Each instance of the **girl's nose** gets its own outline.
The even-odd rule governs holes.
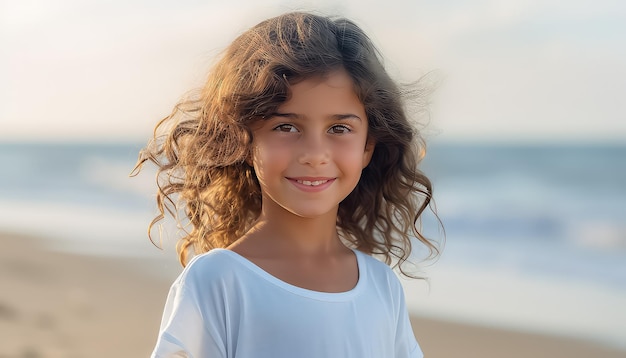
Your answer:
[[[302,139],[298,160],[300,164],[314,166],[326,164],[330,157],[329,146],[325,142],[324,135],[315,135],[311,134],[305,136]]]

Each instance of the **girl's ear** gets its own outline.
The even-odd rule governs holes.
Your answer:
[[[365,168],[370,163],[374,150],[376,143],[374,139],[370,137],[368,137],[365,147],[363,155],[363,161],[362,168]]]
[[[248,134],[247,143],[247,151],[245,159],[244,157],[244,162],[250,166],[253,167],[253,156],[254,146],[253,131],[253,127],[251,127],[258,123],[254,122],[246,126],[247,136]]]
[[[249,166],[253,167],[253,158],[252,149],[251,147],[248,151],[248,152],[245,159],[244,160]]]

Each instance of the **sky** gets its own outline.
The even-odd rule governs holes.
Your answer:
[[[201,85],[215,57],[240,33],[264,19],[291,10],[315,10],[322,13],[343,15],[357,22],[372,38],[383,54],[388,71],[400,82],[411,82],[426,74],[439,85],[432,98],[431,117],[423,131],[428,140],[486,142],[609,142],[626,143],[626,98],[626,3],[618,0],[577,1],[535,0],[453,0],[449,1],[401,0],[378,1],[360,0],[329,1],[241,0],[217,1],[182,0],[178,1],[146,0],[0,0],[0,141],[91,142],[143,142],[149,137],[156,122],[167,114],[184,93]]]

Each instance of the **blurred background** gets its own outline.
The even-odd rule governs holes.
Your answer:
[[[0,230],[7,246],[21,236],[35,237],[44,250],[90,258],[123,260],[162,284],[158,296],[150,298],[161,308],[170,281],[179,272],[173,247],[175,238],[165,239],[163,252],[154,248],[147,239],[146,228],[155,213],[153,171],[128,179],[138,152],[148,139],[157,120],[165,116],[184,93],[201,85],[215,56],[240,33],[265,18],[292,10],[310,10],[347,16],[362,26],[382,51],[388,71],[401,82],[411,82],[435,70],[442,83],[432,99],[431,116],[422,131],[430,146],[422,168],[433,181],[437,211],[447,232],[442,258],[421,268],[428,281],[404,281],[411,313],[422,318],[589,341],[623,354],[626,350],[626,105],[626,4],[619,1],[494,0],[414,1],[290,1],[268,0],[196,1],[0,0]],[[11,301],[19,300],[19,289],[0,290],[0,327],[10,331],[17,323]],[[423,219],[426,234],[439,239],[443,237],[431,214]],[[5,286],[17,282],[6,255],[3,260]],[[19,249],[10,257],[27,263],[28,250]],[[32,353],[36,347],[24,350],[14,345],[13,352]],[[156,326],[147,328],[151,338],[156,334]]]

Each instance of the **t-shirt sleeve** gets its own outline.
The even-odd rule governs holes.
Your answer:
[[[406,305],[404,293],[401,285],[398,280],[396,282],[398,287],[396,287],[396,294],[399,299],[398,310],[396,336],[396,340],[395,344],[396,350],[395,358],[423,358],[423,353],[415,337],[410,321],[408,311]]]
[[[211,317],[211,313],[200,308],[198,291],[193,280],[189,282],[182,277],[175,281],[170,290],[166,302],[156,345],[152,354],[151,358],[180,357],[192,358],[209,357],[226,357],[226,351],[223,338],[224,334],[218,328],[220,324],[207,324],[206,319],[217,319],[217,317]]]

